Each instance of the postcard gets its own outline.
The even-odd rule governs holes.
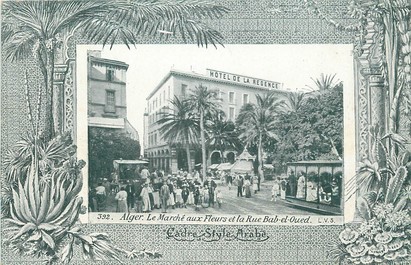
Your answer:
[[[408,264],[410,260],[411,201],[411,4],[404,0],[386,1],[284,1],[196,1],[95,1],[6,1],[2,3],[2,87],[1,91],[2,231],[1,264],[31,264],[36,261],[48,264],[320,264]]]

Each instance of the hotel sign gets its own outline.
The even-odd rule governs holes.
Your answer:
[[[220,71],[210,69],[206,69],[208,70],[208,75],[210,78],[227,81],[235,83],[239,83],[247,85],[250,85],[267,89],[280,89],[281,87],[281,83],[266,80],[249,77]]]

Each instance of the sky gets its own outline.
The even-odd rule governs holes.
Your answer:
[[[107,47],[95,46],[95,49],[102,49],[102,57],[122,61],[130,65],[127,74],[127,104],[128,120],[138,131],[141,145],[143,149],[143,115],[147,104],[145,99],[171,69],[186,71],[192,71],[202,74],[206,74],[206,68],[283,83],[284,87],[292,90],[307,89],[307,86],[314,87],[311,77],[316,78],[323,74],[336,74],[336,78],[346,84],[352,84],[354,79],[352,45],[249,45],[228,45],[216,48],[212,47],[202,48],[195,45],[138,45],[129,49],[124,45],[115,45],[111,50]]]

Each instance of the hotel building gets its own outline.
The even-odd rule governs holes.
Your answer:
[[[145,148],[145,155],[149,160],[152,167],[174,173],[179,169],[185,167],[181,161],[185,159],[185,154],[181,154],[182,150],[177,150],[169,145],[162,137],[159,131],[160,126],[156,123],[161,117],[161,113],[171,107],[170,100],[176,96],[181,99],[187,97],[191,91],[197,86],[202,85],[208,88],[219,92],[218,96],[221,100],[220,104],[222,109],[225,113],[228,120],[234,121],[243,105],[256,102],[255,94],[265,93],[269,91],[275,91],[279,98],[286,97],[288,91],[283,89],[283,85],[277,82],[210,69],[206,69],[206,75],[193,72],[188,72],[172,70],[166,75],[147,97],[147,103],[146,112],[144,115],[145,132],[144,130]],[[193,165],[201,163],[201,151],[192,150],[192,161],[189,162]],[[235,151],[224,151],[223,157],[232,162],[237,155]],[[211,164],[213,155],[220,155],[218,151],[212,150],[208,150],[207,159],[208,166]]]

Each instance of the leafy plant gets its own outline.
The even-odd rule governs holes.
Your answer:
[[[403,144],[403,138],[395,134],[389,134],[382,136],[378,128],[370,127],[370,132],[372,141],[370,154],[368,159],[364,159],[356,177],[348,183],[348,195],[358,194],[356,201],[357,210],[364,220],[357,229],[347,228],[340,233],[340,241],[330,253],[335,258],[346,259],[357,264],[371,264],[405,260],[411,256],[411,246],[408,232],[411,227],[411,221],[410,210],[408,206],[411,198],[411,187],[407,185],[409,160],[409,155]],[[394,148],[388,149],[387,145]],[[399,152],[391,152],[393,149]]]
[[[350,180],[347,184],[347,200],[355,194],[357,193],[363,195],[372,191],[376,193],[378,198],[382,197],[386,203],[393,203],[398,201],[398,197],[403,187],[408,175],[407,167],[409,158],[409,154],[404,145],[404,140],[399,134],[389,134],[382,136],[377,126],[371,126],[369,131],[372,140],[371,144],[369,157],[360,162],[360,166],[355,177]],[[398,152],[392,152],[392,149],[387,148],[389,142],[394,150],[398,150]]]
[[[80,214],[85,212],[86,207],[82,205],[83,199],[79,194],[82,188],[83,177],[80,170],[85,166],[85,162],[76,158],[76,148],[72,142],[71,134],[67,132],[48,141],[43,136],[39,136],[28,97],[26,97],[28,109],[28,115],[33,131],[29,133],[13,147],[9,150],[6,162],[6,177],[2,184],[2,217],[6,226],[3,233],[4,244],[20,255],[32,256],[45,259],[48,265],[58,262],[69,263],[73,256],[73,243],[77,242],[82,245],[83,259],[104,260],[113,259],[121,262],[121,256],[130,256],[128,251],[119,248],[112,244],[106,234],[98,233],[84,234],[81,230],[78,218]],[[40,116],[38,110],[37,125]],[[151,257],[158,257],[161,255],[157,254]]]
[[[69,263],[74,255],[75,244],[80,244],[84,259],[99,260],[114,260],[121,262],[122,257],[136,258],[142,255],[119,248],[111,243],[107,234],[99,233],[83,234],[78,219],[79,215],[85,212],[85,206],[82,205],[83,199],[79,194],[81,190],[83,178],[80,171],[85,165],[84,160],[77,161],[75,154],[72,150],[72,144],[67,136],[58,137],[44,144],[39,137],[34,136],[28,141],[20,141],[17,145],[18,150],[24,146],[30,151],[24,152],[25,156],[19,157],[24,163],[12,163],[27,168],[26,173],[22,173],[16,178],[9,182],[2,197],[2,204],[7,203],[9,210],[3,217],[6,225],[5,234],[5,245],[21,255],[26,255],[41,258],[45,258],[48,264],[58,262]],[[162,256],[156,252],[147,252],[146,256],[155,257]],[[21,173],[21,169],[16,167]]]

